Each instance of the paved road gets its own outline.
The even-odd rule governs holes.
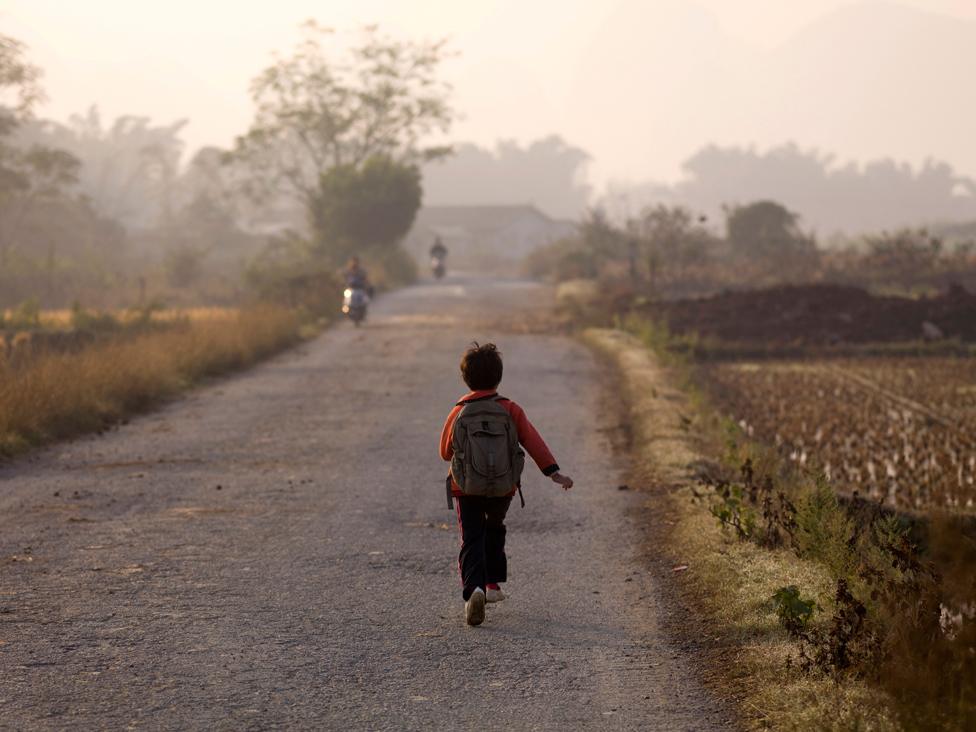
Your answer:
[[[599,369],[586,349],[566,336],[520,334],[522,314],[545,303],[547,292],[528,283],[459,279],[404,290],[378,302],[368,326],[358,331],[345,325],[248,373],[221,381],[110,433],[55,447],[0,469],[0,728],[431,729],[708,729],[725,727],[728,716],[697,683],[691,662],[658,628],[665,607],[637,556],[641,530],[628,515],[639,496],[617,489],[622,468],[603,437]],[[522,403],[578,486],[567,495],[533,469],[526,477],[526,509],[510,511],[510,600],[490,608],[480,628],[464,626],[456,569],[457,539],[453,516],[446,508],[436,443],[442,419],[463,389],[456,374],[459,353],[472,338],[496,339],[507,360],[502,392]]]

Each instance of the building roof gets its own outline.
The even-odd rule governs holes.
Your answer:
[[[435,205],[422,207],[416,217],[415,226],[437,227],[452,226],[474,229],[495,229],[508,223],[513,220],[531,217],[546,223],[558,223],[532,205],[517,205],[454,206],[450,205]]]

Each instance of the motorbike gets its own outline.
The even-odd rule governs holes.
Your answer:
[[[370,298],[367,289],[362,287],[347,287],[344,291],[343,295],[342,312],[346,314],[356,327],[360,326],[361,322],[365,319]]]
[[[435,279],[440,279],[444,277],[446,273],[446,269],[445,258],[441,256],[434,256],[431,260],[431,267],[432,273]]]

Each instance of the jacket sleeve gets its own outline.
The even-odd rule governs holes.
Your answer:
[[[461,407],[455,406],[449,414],[443,426],[440,438],[439,448],[441,458],[446,461],[450,461],[453,456],[452,440],[453,426]]]
[[[559,467],[544,440],[529,420],[522,408],[510,400],[507,404],[509,411],[515,422],[518,432],[519,441],[545,476],[550,476],[559,471]]]

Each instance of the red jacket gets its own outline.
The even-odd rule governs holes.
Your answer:
[[[499,402],[511,415],[516,425],[519,442],[540,469],[544,475],[549,476],[557,472],[559,467],[545,442],[531,423],[520,406],[503,397]],[[496,390],[481,390],[467,393],[451,411],[444,424],[440,439],[440,455],[444,461],[450,461],[453,456],[452,440],[454,423],[464,404],[468,401],[485,397],[496,393]],[[452,492],[455,496],[464,495],[452,477]],[[519,486],[513,486],[510,495],[514,495]]]

